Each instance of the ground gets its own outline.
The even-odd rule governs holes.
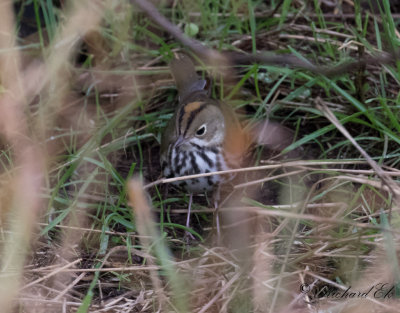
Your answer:
[[[398,48],[400,8],[396,2],[382,1],[192,1],[157,2],[157,11],[184,32],[225,59],[219,64],[182,42],[139,7],[141,1],[126,3],[111,1],[67,4],[62,1],[16,1],[13,8],[4,5],[0,18],[0,56],[2,113],[0,117],[1,169],[2,266],[0,304],[4,312],[313,312],[396,312],[397,300],[390,288],[400,282],[398,259],[400,125]],[[195,194],[190,229],[184,229],[189,196],[183,191],[162,183],[159,155],[161,135],[178,102],[176,89],[168,66],[175,53],[189,53],[197,63],[198,72],[210,80],[213,98],[230,104],[244,123],[275,123],[274,138],[283,143],[279,148],[264,144],[252,149],[242,167],[257,167],[237,175],[236,179],[223,188],[219,208],[221,235],[216,232],[216,216],[212,195]],[[233,58],[246,55],[277,56],[281,63],[248,62],[249,58]],[[365,299],[343,293],[349,288],[355,294],[372,290]],[[293,64],[293,56],[303,61]],[[194,240],[184,234],[191,231]],[[13,42],[13,28],[18,30]]]

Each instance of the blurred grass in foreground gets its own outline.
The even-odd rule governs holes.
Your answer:
[[[192,231],[205,240],[188,244],[183,239],[185,215],[188,197],[181,192],[159,185],[147,189],[148,199],[137,180],[133,192],[142,200],[134,209],[154,208],[154,213],[143,220],[128,207],[126,182],[135,174],[150,183],[159,179],[158,149],[161,134],[176,105],[176,97],[168,67],[173,54],[183,48],[134,6],[116,1],[74,1],[70,3],[35,0],[3,4],[0,13],[0,83],[1,178],[0,182],[2,234],[1,247],[0,306],[3,312],[158,312],[313,312],[318,307],[320,311],[363,312],[397,312],[398,299],[312,299],[314,293],[302,294],[299,289],[301,284],[345,290],[364,291],[380,283],[399,284],[398,249],[400,216],[398,199],[400,146],[399,64],[379,66],[373,64],[333,78],[322,77],[305,71],[259,64],[236,67],[231,86],[221,78],[213,80],[213,95],[245,111],[254,120],[271,119],[295,131],[295,140],[283,152],[302,147],[305,160],[286,161],[260,152],[254,157],[256,166],[266,166],[256,178],[264,181],[262,192],[237,193],[220,210],[225,216],[224,245],[215,245],[212,230],[213,211],[205,196],[196,197]],[[387,1],[373,2],[371,11],[366,1],[349,1],[333,7],[329,1],[272,1],[268,4],[257,1],[187,1],[159,3],[159,11],[182,29],[190,22],[200,29],[194,37],[213,49],[253,52],[261,50],[279,54],[290,53],[322,65],[340,64],[348,59],[398,49],[400,36],[398,30],[400,7]],[[316,106],[316,98],[322,101],[356,142],[391,180],[396,187],[390,191],[356,147]],[[249,173],[247,184],[254,179]]]

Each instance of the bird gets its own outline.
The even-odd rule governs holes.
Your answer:
[[[208,81],[197,74],[194,64],[189,56],[185,54],[180,54],[172,60],[170,67],[178,92],[178,104],[162,135],[160,151],[160,157],[161,169],[164,177],[169,178],[227,170],[239,168],[246,156],[252,143],[251,136],[239,119],[233,108],[228,103],[210,98],[210,90]],[[172,182],[189,193],[189,200],[186,227],[190,228],[190,217],[193,194],[213,192],[214,203],[218,202],[220,186],[232,180],[235,175],[230,174],[206,176]],[[219,223],[217,219],[217,228]]]

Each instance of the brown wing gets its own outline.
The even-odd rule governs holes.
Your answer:
[[[160,159],[161,163],[167,158],[168,146],[172,143],[176,141],[175,128],[175,113],[172,118],[169,121],[163,133],[161,138],[160,155]]]
[[[241,166],[242,161],[245,157],[253,141],[250,135],[242,126],[234,111],[228,104],[224,103],[220,103],[220,106],[225,118],[225,136],[223,148],[226,156],[227,160],[231,167],[237,168]]]

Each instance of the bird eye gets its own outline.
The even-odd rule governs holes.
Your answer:
[[[204,123],[201,127],[200,126],[196,132],[196,136],[203,136],[206,132],[206,126]]]

